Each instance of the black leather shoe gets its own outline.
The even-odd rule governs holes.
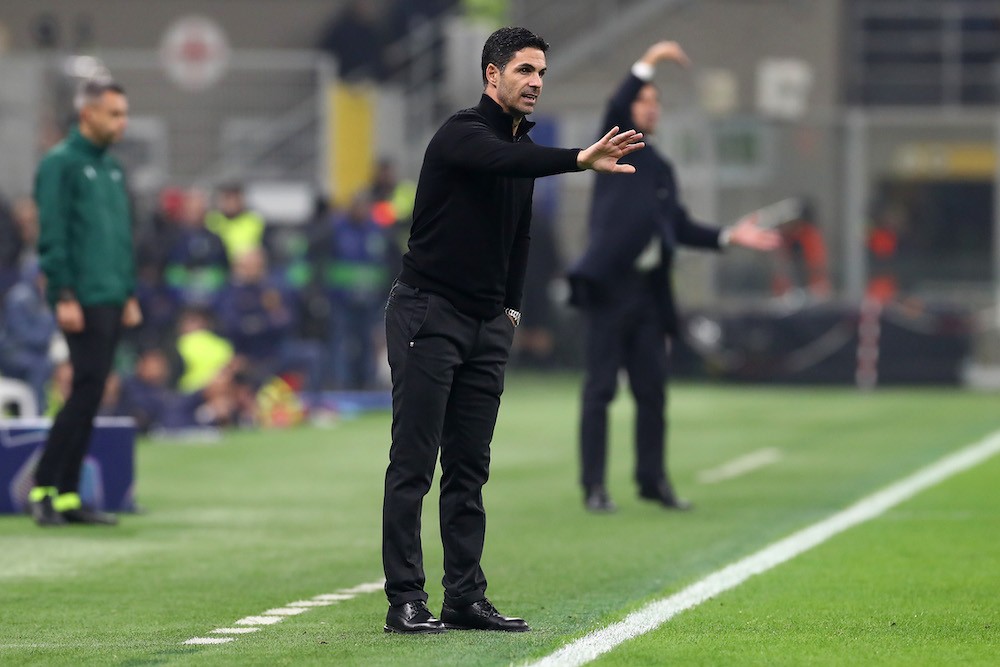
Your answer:
[[[445,624],[433,616],[423,601],[418,600],[406,602],[398,605],[391,605],[387,613],[384,629],[385,633],[414,634],[434,634],[446,632]]]
[[[445,603],[442,607],[441,618],[445,625],[449,629],[467,630],[471,629],[492,631],[523,632],[531,631],[524,619],[502,616],[486,598],[466,606],[454,608]]]
[[[603,486],[592,486],[585,489],[585,507],[588,511],[596,513],[611,513],[617,511],[617,506],[610,498],[606,490]]]
[[[692,503],[677,496],[669,482],[661,480],[654,486],[641,486],[639,493],[640,498],[655,501],[666,508],[681,511],[687,511],[693,508]]]
[[[119,524],[116,515],[84,507],[71,510],[67,510],[61,513],[67,523],[113,526]]]
[[[39,501],[30,503],[30,511],[33,519],[37,525],[45,527],[64,525],[67,521],[62,515],[54,510],[51,497],[46,497]]]

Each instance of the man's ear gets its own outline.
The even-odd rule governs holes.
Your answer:
[[[488,63],[486,70],[486,76],[488,84],[497,85],[500,73],[500,69],[493,63]]]

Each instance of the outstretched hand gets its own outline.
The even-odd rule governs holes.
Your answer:
[[[627,164],[618,164],[620,159],[644,147],[643,134],[632,130],[619,132],[619,127],[615,126],[599,140],[589,147],[580,151],[576,163],[582,168],[607,173],[635,173],[635,167]]]
[[[690,64],[690,60],[679,44],[674,41],[665,41],[655,43],[649,47],[641,60],[650,65],[656,65],[659,61],[667,60],[687,68]]]
[[[762,251],[771,251],[776,249],[782,244],[781,236],[776,230],[759,227],[757,214],[750,214],[737,221],[731,229],[729,239],[732,244]]]

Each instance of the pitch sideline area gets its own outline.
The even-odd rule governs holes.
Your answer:
[[[995,396],[946,389],[884,390],[863,394],[849,390],[677,384],[671,393],[671,462],[678,489],[697,504],[692,513],[666,512],[634,495],[631,402],[623,396],[612,408],[608,483],[620,511],[610,517],[587,514],[577,485],[576,436],[578,377],[511,375],[494,443],[491,481],[485,491],[489,520],[484,566],[490,582],[488,595],[502,611],[525,617],[536,631],[517,636],[456,632],[432,638],[392,637],[381,632],[387,603],[378,590],[344,599],[351,590],[380,576],[380,514],[387,445],[388,414],[341,421],[332,428],[235,432],[210,448],[179,447],[151,440],[138,446],[137,499],[145,510],[112,530],[40,530],[24,517],[0,517],[0,664],[35,665],[365,665],[427,664],[468,667],[530,664],[657,601],[663,600],[811,526],[1000,428]],[[692,609],[596,658],[601,666],[672,664],[906,664],[990,664],[1000,646],[997,617],[1000,515],[994,488],[1000,460],[996,457],[867,523]],[[431,610],[441,605],[441,564],[436,485],[424,504],[424,554]],[[700,472],[713,470],[724,479],[700,481]],[[184,644],[199,639],[234,641]]]
[[[696,582],[678,593],[654,602],[631,614],[620,622],[593,632],[571,643],[543,659],[530,663],[529,667],[577,667],[592,661],[623,643],[657,628],[678,614],[738,586],[751,577],[769,570],[823,543],[842,532],[879,516],[923,491],[952,476],[972,468],[1000,452],[1000,430],[981,440],[862,500],[825,520],[804,529]]]

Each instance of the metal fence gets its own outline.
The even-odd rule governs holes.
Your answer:
[[[139,183],[151,190],[170,182],[187,185],[211,183],[228,179],[287,179],[321,183],[325,167],[321,151],[326,111],[325,91],[334,77],[333,65],[318,52],[261,51],[236,51],[230,59],[227,72],[213,85],[202,90],[184,90],[169,80],[155,51],[125,52],[115,51],[100,58],[129,92],[133,119],[132,140],[148,146],[146,157],[154,158],[141,167],[150,171]]]

